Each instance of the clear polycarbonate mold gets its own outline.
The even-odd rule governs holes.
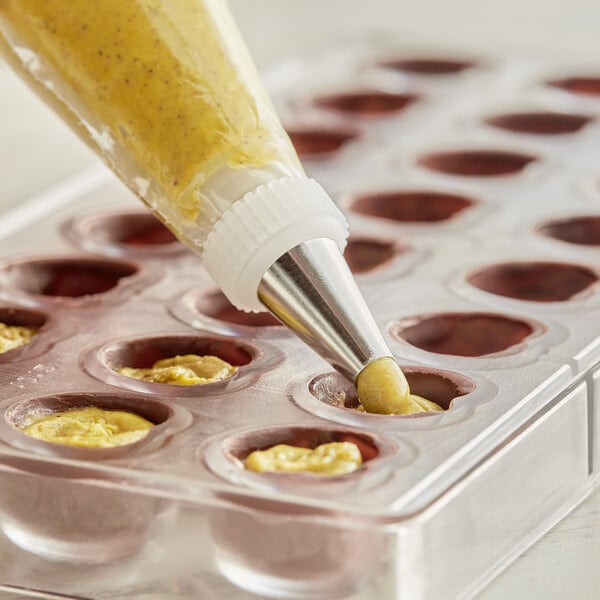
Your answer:
[[[185,248],[122,184],[98,170],[78,177],[19,207],[0,229],[0,321],[38,329],[30,344],[0,354],[0,587],[48,597],[159,599],[250,598],[346,600],[471,600],[499,572],[575,506],[599,481],[600,305],[599,232],[600,173],[597,144],[600,109],[597,68],[557,66],[410,46],[378,34],[282,63],[263,78],[308,174],[318,180],[349,219],[350,233],[345,256],[388,347],[404,371],[412,392],[440,404],[440,412],[411,415],[368,414],[361,409],[355,385],[334,371],[268,312],[248,313],[236,309],[211,282],[199,256]],[[19,428],[29,416],[91,406],[134,412],[154,423],[146,437],[114,448],[83,448],[33,439]],[[312,448],[330,440],[356,443],[363,464],[347,475],[253,472],[243,464],[250,452],[283,443]],[[187,386],[143,381],[118,372],[122,368],[149,368],[157,361],[191,354],[218,356],[238,369],[222,381]]]

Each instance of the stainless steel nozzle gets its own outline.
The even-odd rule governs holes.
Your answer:
[[[258,297],[268,310],[286,325],[345,377],[353,382],[366,364],[379,357],[392,355],[385,342],[360,292],[347,264],[334,241],[320,238],[302,243],[286,253],[273,264],[264,275],[258,289]]]

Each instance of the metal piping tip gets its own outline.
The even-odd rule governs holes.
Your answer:
[[[362,368],[376,358],[392,355],[380,332],[336,243],[331,240],[320,238],[302,243],[286,253],[273,264],[264,275],[258,289],[258,297],[268,310],[292,330],[315,351],[345,377],[354,383]]]

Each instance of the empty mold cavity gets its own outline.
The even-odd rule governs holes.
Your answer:
[[[475,391],[475,383],[467,377],[457,373],[425,367],[401,367],[410,386],[410,392],[437,403],[444,411],[450,409],[454,399]],[[344,409],[356,410],[360,405],[355,386],[337,373],[329,372],[315,377],[309,382],[308,389],[310,394],[318,401]],[[421,413],[410,415],[383,415],[369,414],[368,416],[383,419],[408,419],[433,416],[441,414],[436,412],[433,413]]]
[[[466,150],[462,151],[434,152],[418,157],[418,164],[430,170],[454,175],[484,177],[489,177],[511,175],[521,172],[528,165],[537,159],[532,156],[514,152],[491,150]]]
[[[351,211],[368,216],[406,223],[433,223],[448,220],[464,210],[474,205],[474,200],[460,195],[424,190],[408,190],[404,191],[390,191],[358,195],[353,197],[349,205]]]
[[[76,218],[69,222],[65,229],[66,235],[82,248],[107,252],[114,250],[120,250],[126,252],[159,254],[177,251],[182,251],[184,247],[167,227],[148,211],[128,211],[113,212]]]
[[[384,267],[397,255],[407,250],[394,242],[369,238],[350,237],[344,252],[344,256],[351,270],[355,274],[365,274],[379,269]]]
[[[273,316],[267,312],[253,313],[240,310],[230,303],[223,293],[217,290],[204,293],[200,293],[193,298],[193,307],[196,312],[214,319],[241,326],[257,328],[274,327],[283,328],[283,325]]]
[[[304,128],[288,129],[287,132],[298,155],[302,158],[306,158],[330,155],[340,150],[345,144],[356,139],[358,134],[347,130],[343,130],[326,128]]]
[[[17,545],[31,552],[56,559],[93,563],[112,561],[134,554],[143,547],[150,527],[161,515],[166,518],[170,504],[149,495],[124,491],[122,486],[111,488],[111,475],[105,472],[97,473],[91,461],[119,458],[158,448],[171,436],[187,426],[191,419],[187,412],[158,401],[139,397],[114,394],[68,393],[23,400],[13,404],[5,411],[0,430],[3,441],[27,451],[89,462],[89,466],[33,460],[28,457],[15,457],[10,460],[11,469],[5,473],[5,483],[0,490],[0,520],[3,531]],[[138,442],[113,448],[79,448],[37,440],[18,430],[16,426],[32,414],[41,415],[87,407],[133,412],[155,423],[147,436]]]
[[[322,108],[351,115],[371,117],[383,116],[393,114],[401,111],[417,100],[417,96],[413,94],[397,94],[373,91],[366,91],[364,92],[344,93],[320,96],[315,98],[313,101],[315,105]]]
[[[485,119],[485,123],[494,127],[512,132],[519,133],[539,135],[557,135],[575,133],[579,131],[593,119],[587,116],[566,113],[546,112],[524,112],[522,113],[510,113],[491,116]]]
[[[432,76],[439,75],[450,75],[460,73],[474,66],[473,61],[448,59],[442,58],[425,58],[415,57],[406,59],[388,60],[380,63],[381,67],[417,75],[428,75]]]
[[[576,94],[581,95],[600,96],[600,77],[592,76],[574,76],[551,80],[547,82],[548,85],[557,88]]]
[[[116,287],[120,280],[135,275],[138,271],[137,266],[128,262],[116,260],[97,258],[76,258],[63,257],[59,258],[35,259],[5,265],[0,270],[0,282],[11,288],[20,290],[28,294],[52,297],[64,297],[77,298],[91,296],[104,293]]]
[[[598,281],[598,275],[588,268],[573,264],[554,262],[513,262],[493,265],[480,269],[467,276],[468,283],[484,291],[497,295],[525,301],[542,302],[557,302],[566,301],[574,298],[589,288]]]
[[[582,216],[550,221],[538,226],[537,231],[543,235],[573,244],[588,246],[600,246],[600,216]]]
[[[31,341],[35,340],[35,336],[39,335],[39,330],[47,323],[47,315],[39,311],[13,306],[0,306],[0,323],[9,326],[26,327],[38,330]],[[0,350],[0,362],[9,361],[13,360],[25,352],[28,356],[32,355],[28,352],[31,342],[2,352]]]
[[[230,377],[213,383],[189,385],[177,385],[143,381],[117,373],[118,369],[125,367],[138,368],[150,368],[159,360],[192,354],[202,356],[208,355],[215,356],[237,367],[247,367],[263,358],[263,351],[254,345],[237,339],[187,335],[161,335],[112,342],[103,346],[86,357],[85,367],[95,376],[109,383],[138,391],[181,396],[195,396],[213,393],[222,393],[225,387],[234,380],[244,379],[240,370]]]
[[[391,335],[423,350],[434,353],[468,357],[479,357],[504,352],[512,348],[515,349],[534,333],[539,331],[541,326],[519,319],[498,314],[486,313],[439,313],[404,319],[393,324],[390,328]]]

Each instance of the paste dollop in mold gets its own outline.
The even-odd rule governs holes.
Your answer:
[[[386,430],[393,430],[403,424],[408,427],[413,425],[420,426],[435,426],[456,410],[455,401],[469,397],[477,391],[478,384],[468,376],[455,372],[431,367],[413,366],[401,366],[410,387],[410,392],[437,404],[443,410],[439,411],[404,415],[396,414],[380,414],[366,413],[361,408],[356,389],[354,385],[335,372],[327,372],[316,375],[307,382],[299,382],[294,388],[293,399],[304,409],[325,418],[364,427],[367,422],[371,428]],[[492,388],[482,383],[483,402],[492,398]]]
[[[13,360],[18,356],[22,355],[25,349],[30,350],[29,345],[35,338],[39,334],[39,330],[46,324],[48,318],[46,314],[39,311],[26,308],[6,305],[0,305],[0,362]]]
[[[161,335],[141,337],[107,343],[97,350],[92,351],[85,357],[85,367],[96,377],[113,385],[148,393],[197,397],[203,395],[222,394],[226,388],[237,387],[248,383],[248,378],[259,374],[264,353],[258,346],[242,340],[220,337],[183,334],[161,334]],[[163,371],[168,367],[169,372],[161,377],[161,366]],[[148,377],[138,376],[140,371],[148,373]],[[159,376],[152,378],[153,372]]]

